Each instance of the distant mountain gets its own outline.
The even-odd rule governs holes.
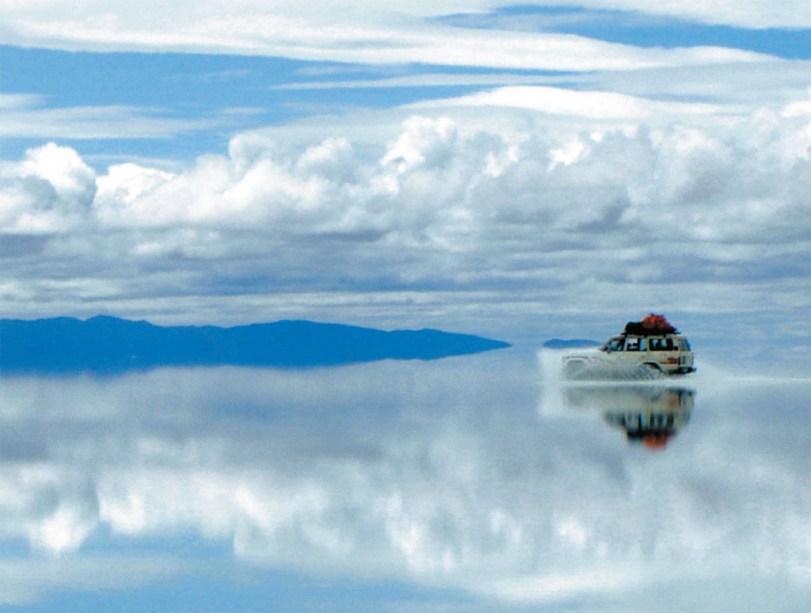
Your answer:
[[[544,348],[558,349],[581,348],[590,348],[600,346],[602,343],[593,340],[583,339],[551,339],[543,343]]]
[[[72,318],[57,318],[28,321],[0,319],[0,372],[115,372],[169,365],[227,365],[293,367],[323,366],[391,359],[412,359],[429,360],[508,347],[508,343],[471,335],[449,333],[431,329],[386,331],[345,325],[297,321],[282,321],[225,328],[212,326],[157,326],[145,321],[133,321],[106,316],[98,316],[84,321]]]

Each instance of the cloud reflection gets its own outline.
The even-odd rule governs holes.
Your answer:
[[[391,363],[312,371],[277,371],[257,369],[169,369],[102,380],[80,377],[67,379],[7,378],[0,389],[0,424],[15,437],[0,471],[0,543],[26,542],[35,557],[87,560],[87,546],[114,548],[121,539],[167,539],[193,533],[205,542],[230,543],[236,557],[263,566],[354,577],[397,579],[427,586],[459,588],[506,603],[603,602],[688,580],[713,580],[717,590],[726,590],[732,578],[751,577],[755,593],[765,582],[781,584],[787,597],[804,598],[811,575],[809,460],[793,429],[780,430],[764,421],[754,402],[774,396],[758,387],[756,394],[707,393],[707,402],[693,411],[695,396],[688,390],[663,388],[646,396],[635,387],[602,396],[590,390],[576,402],[601,405],[603,411],[671,412],[701,416],[661,454],[637,452],[590,410],[586,419],[571,419],[577,408],[554,415],[535,412],[540,385],[529,368],[505,359],[473,358],[432,365]],[[782,394],[784,409],[800,406],[805,388]],[[21,574],[16,593],[38,589]]]

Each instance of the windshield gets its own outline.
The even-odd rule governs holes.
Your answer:
[[[623,341],[622,337],[616,337],[611,339],[604,345],[604,349],[608,351],[619,351],[622,349]]]

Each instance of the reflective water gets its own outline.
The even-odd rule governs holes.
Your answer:
[[[696,375],[678,382],[568,386],[543,378],[536,356],[507,351],[433,362],[398,362],[298,371],[228,368],[159,370],[116,377],[0,378],[0,606],[42,610],[291,610],[538,609],[599,611],[806,610],[811,599],[811,476],[809,382]]]

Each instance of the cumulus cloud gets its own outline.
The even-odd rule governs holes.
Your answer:
[[[630,291],[649,300],[681,283],[711,312],[728,310],[731,297],[715,293],[719,286],[737,296],[735,303],[757,309],[778,300],[805,309],[804,293],[789,288],[806,274],[804,253],[807,248],[811,133],[807,99],[747,114],[718,116],[704,109],[634,97],[543,88],[507,88],[415,108],[399,127],[391,124],[403,110],[350,127],[314,123],[299,139],[289,138],[288,127],[237,134],[224,155],[205,155],[175,173],[128,162],[94,172],[75,149],[53,144],[30,149],[24,159],[2,166],[2,231],[7,235],[48,237],[40,257],[34,258],[23,240],[8,245],[9,256],[19,244],[19,258],[5,289],[6,312],[16,312],[33,296],[50,296],[62,282],[83,288],[79,294],[97,299],[268,294],[302,291],[494,291],[505,304],[542,288],[554,308],[565,309],[605,301],[608,295]],[[49,258],[62,262],[50,271],[41,264]]]
[[[25,159],[17,163],[4,163],[0,169],[0,227],[5,234],[44,234],[65,232],[75,228],[84,218],[91,206],[96,193],[95,174],[75,150],[51,143],[28,151]]]

